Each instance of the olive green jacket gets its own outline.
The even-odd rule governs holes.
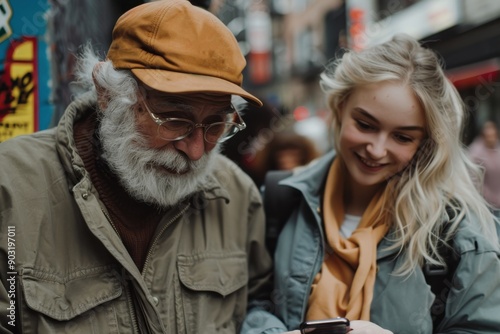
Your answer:
[[[92,98],[88,97],[71,104],[56,128],[12,139],[0,144],[0,289],[0,332],[15,332],[13,324],[21,333],[180,333],[237,333],[244,318],[247,306],[247,297],[257,298],[256,293],[268,280],[272,263],[264,245],[264,215],[259,192],[250,179],[234,164],[220,155],[214,173],[195,198],[179,203],[163,217],[153,238],[143,271],[139,271],[107,218],[107,214],[76,150],[73,140],[73,124],[84,113],[94,111]]]

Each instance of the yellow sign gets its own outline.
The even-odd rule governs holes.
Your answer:
[[[12,32],[12,28],[11,27],[10,22],[9,22],[12,16],[12,10],[8,1],[2,0],[0,0],[0,43],[4,41],[11,36]]]
[[[38,127],[37,120],[37,108],[36,103],[37,99],[36,74],[36,38],[25,37],[21,40],[12,42],[7,52],[5,65],[0,84],[0,142],[19,135],[32,133],[36,131]]]

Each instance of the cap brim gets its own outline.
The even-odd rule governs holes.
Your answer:
[[[250,102],[260,107],[264,104],[257,98],[247,92],[239,86],[223,79],[215,77],[196,74],[190,74],[163,70],[147,69],[131,69],[134,75],[142,82],[148,86],[156,90],[168,93],[180,93],[207,92],[238,95]]]

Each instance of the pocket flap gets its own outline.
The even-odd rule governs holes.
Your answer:
[[[246,285],[248,280],[248,272],[246,254],[242,252],[226,254],[210,253],[187,256],[188,255],[178,255],[178,269],[181,282],[189,289],[197,291],[211,291],[216,292],[225,297]]]
[[[99,267],[97,268],[83,269],[66,277],[62,277],[36,269],[23,269],[21,280],[26,302],[29,308],[57,320],[62,321],[69,320],[101,304],[119,297],[122,293],[122,287],[118,273],[114,270],[108,267]]]

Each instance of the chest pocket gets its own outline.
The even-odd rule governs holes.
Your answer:
[[[98,267],[89,269],[84,269],[62,278],[44,271],[33,269],[23,269],[20,279],[24,298],[23,311],[27,316],[23,318],[23,328],[37,328],[39,333],[103,333],[101,332],[112,333],[118,332],[116,310],[107,303],[122,296],[122,285],[117,272],[108,267]]]
[[[177,310],[178,314],[184,314],[184,320],[181,326],[186,328],[186,333],[234,333],[241,322],[245,313],[248,277],[248,267],[246,255],[243,251],[233,253],[208,253],[196,255],[179,255],[177,259],[177,265],[180,283],[179,288],[176,292],[177,305],[183,308]]]

